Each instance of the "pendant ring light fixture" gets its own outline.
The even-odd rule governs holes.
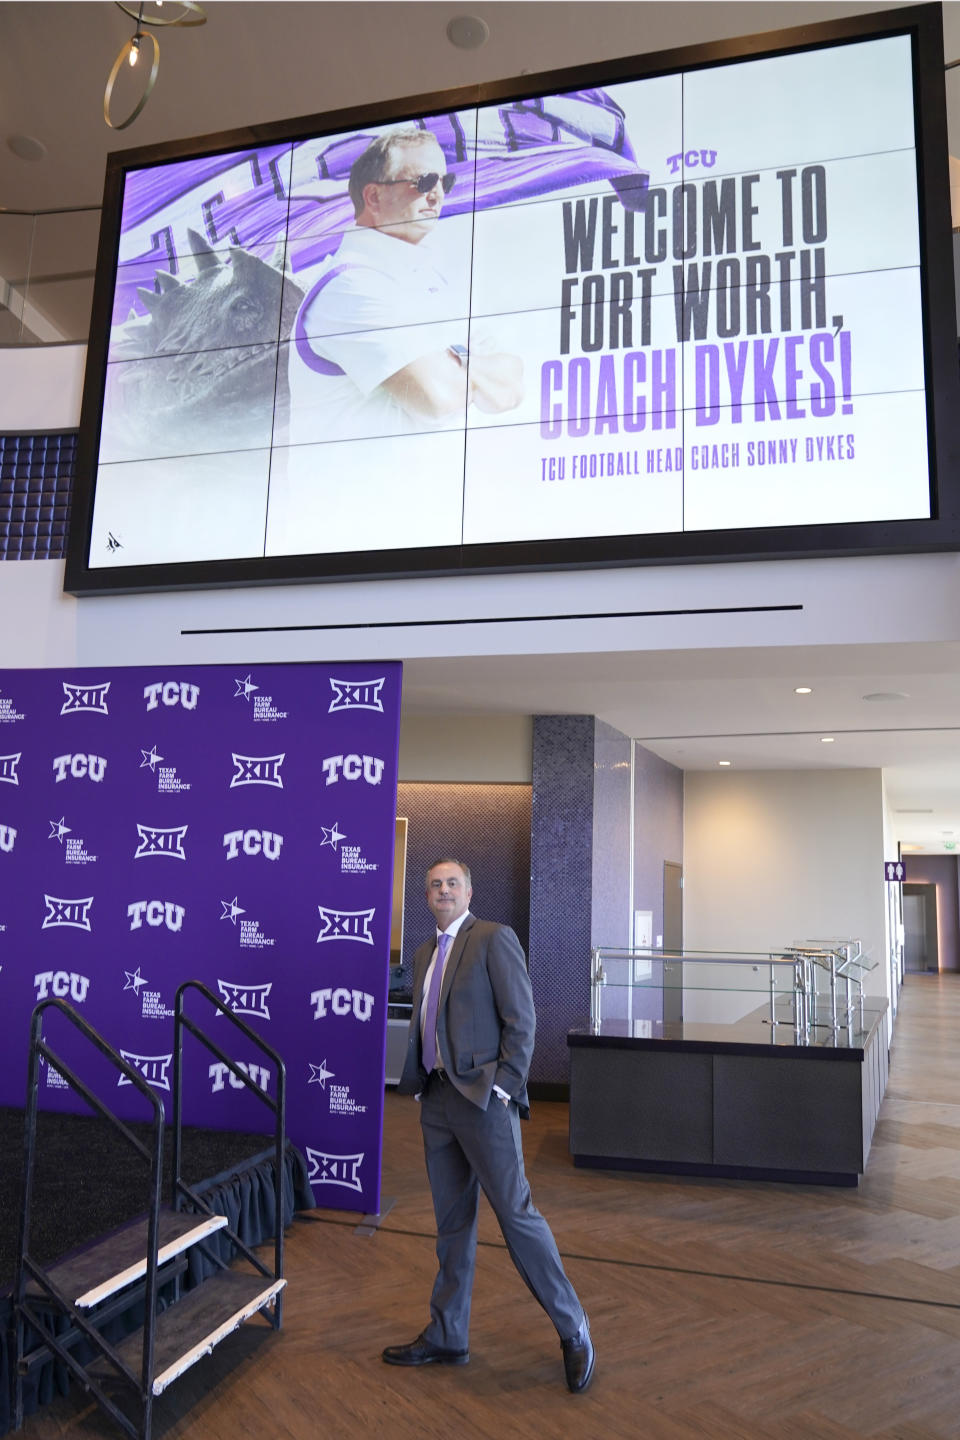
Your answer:
[[[136,7],[115,0],[117,7],[136,21],[136,30],[132,38],[123,45],[108,76],[103,99],[104,120],[109,127],[118,130],[124,130],[135,121],[144,108],[155,86],[159,68],[159,42],[151,30],[165,26],[195,27],[206,23],[206,15],[200,4],[192,0],[181,0],[169,7],[175,14],[157,14],[163,7],[163,0],[154,0],[152,6],[144,3]],[[125,62],[135,68],[142,59],[141,51],[144,40],[149,40],[151,47],[150,71],[140,98],[126,119],[119,121],[112,118],[111,109],[114,88]]]

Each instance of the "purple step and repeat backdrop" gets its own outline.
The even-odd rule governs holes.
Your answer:
[[[379,1208],[384,1063],[401,678],[399,663],[0,670],[0,1105],[24,1105],[30,1014],[38,1000],[63,997],[138,1068],[172,1115],[173,997],[182,980],[199,979],[280,1053],[287,1068],[288,1135],[306,1155],[318,1205],[371,1212]],[[184,1110],[186,1123],[225,1129],[268,1130],[270,1114],[219,1061],[188,1035],[184,1044]],[[50,1013],[44,1029],[51,1045],[123,1118],[146,1119],[143,1098],[75,1037],[64,1018]],[[276,1095],[275,1067],[195,993],[187,1009],[263,1090]],[[40,1077],[43,1108],[87,1113],[85,1105],[50,1066]]]

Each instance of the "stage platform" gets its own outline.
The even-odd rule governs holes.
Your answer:
[[[146,1212],[149,1203],[147,1166],[130,1164],[130,1151],[108,1123],[95,1116],[74,1116],[40,1112],[39,1119],[31,1251],[43,1264],[76,1253]],[[217,1210],[227,1215],[231,1227],[249,1247],[261,1244],[275,1234],[273,1134],[217,1131],[183,1127],[181,1176]],[[24,1111],[0,1106],[0,1435],[6,1434],[10,1424],[15,1351],[10,1293],[14,1282],[21,1206],[24,1141]],[[298,1151],[288,1145],[284,1181],[284,1224],[289,1225],[295,1211],[315,1208],[305,1161]],[[27,1400],[28,1413],[68,1388],[63,1366],[43,1368]],[[166,1140],[164,1194],[168,1194],[173,1130],[168,1130]],[[148,1142],[151,1126],[130,1123],[129,1129]]]

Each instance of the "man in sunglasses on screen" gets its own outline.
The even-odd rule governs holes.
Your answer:
[[[516,408],[523,396],[522,360],[501,352],[489,338],[481,339],[468,322],[469,215],[457,245],[446,255],[436,233],[446,197],[456,183],[439,143],[431,132],[410,126],[380,134],[352,164],[348,188],[355,212],[355,228],[347,233],[308,290],[296,321],[291,357],[291,439],[294,443],[398,435],[464,426],[469,406],[493,415]],[[445,272],[448,264],[461,276],[459,284],[451,284]]]

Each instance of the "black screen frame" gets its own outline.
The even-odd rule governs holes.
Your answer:
[[[109,154],[108,160],[63,590],[76,596],[274,584],[712,562],[910,553],[960,549],[960,375],[956,336],[941,5],[925,4],[778,31],[428,94]],[[260,145],[300,139],[570,89],[596,86],[896,35],[909,35],[913,46],[921,282],[932,514],[920,519],[492,543],[409,549],[290,555],[93,568],[88,563],[95,495],[101,421],[125,175],[130,170]]]

